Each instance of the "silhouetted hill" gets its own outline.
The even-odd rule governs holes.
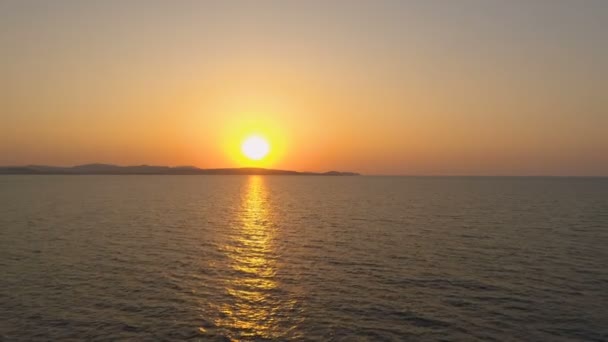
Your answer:
[[[352,172],[345,172],[331,171],[323,173],[305,172],[259,168],[228,168],[202,169],[191,166],[182,166],[176,167],[143,165],[133,166],[121,166],[109,164],[86,164],[69,167],[62,167],[38,165],[0,167],[0,174],[45,174],[49,175],[53,174],[76,175],[180,175],[314,175],[337,176],[354,176],[360,174]]]

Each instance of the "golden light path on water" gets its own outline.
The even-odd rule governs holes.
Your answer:
[[[221,305],[220,310],[222,314],[215,322],[216,326],[226,328],[238,336],[231,336],[234,340],[256,338],[272,339],[281,336],[281,311],[294,304],[279,299],[274,291],[278,286],[276,279],[276,254],[274,248],[275,226],[272,220],[271,206],[268,202],[268,192],[263,176],[249,176],[242,197],[241,208],[238,212],[238,222],[241,227],[237,227],[231,241],[224,249],[228,257],[233,276],[226,280],[226,290],[232,299],[228,302]]]

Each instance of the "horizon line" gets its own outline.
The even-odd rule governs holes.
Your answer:
[[[608,178],[608,175],[585,175],[553,174],[461,174],[441,173],[433,174],[383,173],[360,173],[357,171],[343,171],[356,173],[362,176],[400,177],[423,177],[430,178],[434,177],[439,178],[444,177],[481,178],[486,177],[501,178],[595,178]],[[81,166],[101,165],[105,166],[126,167],[139,167],[143,166],[152,167],[179,168],[194,168],[200,170],[244,169],[253,169],[283,171],[305,173],[314,173],[335,171],[337,169],[330,169],[330,171],[305,171],[286,169],[278,169],[266,167],[247,166],[233,167],[217,167],[203,168],[193,165],[165,165],[143,164],[129,164],[123,165],[119,164],[96,162],[91,163],[75,164],[70,166],[62,165],[36,164],[10,165],[0,165],[0,168],[29,167],[73,168]],[[80,175],[78,174],[65,174],[68,175]],[[127,174],[117,174],[120,175],[129,175]],[[12,174],[3,174],[7,176]]]

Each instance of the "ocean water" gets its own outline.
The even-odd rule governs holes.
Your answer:
[[[0,176],[0,341],[122,340],[143,341],[315,340],[332,341],[463,341],[516,340],[539,341],[608,340],[608,178],[456,178],[257,176]]]

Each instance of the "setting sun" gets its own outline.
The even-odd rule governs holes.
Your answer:
[[[245,139],[241,147],[242,152],[248,159],[257,161],[262,159],[268,154],[270,150],[270,146],[266,139],[262,137],[258,136],[251,136]]]

